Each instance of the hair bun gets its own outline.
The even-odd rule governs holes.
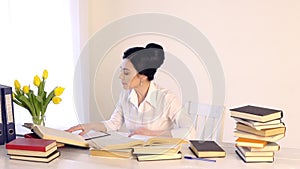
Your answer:
[[[163,51],[163,47],[161,45],[154,43],[150,43],[148,44],[147,44],[145,48],[151,48],[162,49]]]

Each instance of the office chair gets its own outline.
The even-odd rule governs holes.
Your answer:
[[[193,120],[196,132],[196,139],[205,140],[213,140],[218,142],[222,142],[222,137],[223,137],[222,133],[223,127],[223,116],[225,108],[224,106],[207,104],[189,101],[189,102],[184,105],[188,114]]]

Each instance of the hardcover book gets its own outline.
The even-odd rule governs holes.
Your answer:
[[[249,163],[269,162],[269,163],[274,161],[274,156],[255,156],[251,157],[250,155],[250,157],[244,156],[242,152],[238,149],[237,148],[235,152],[238,154],[238,155],[244,162]]]
[[[81,136],[77,134],[71,133],[65,131],[47,127],[38,125],[34,125],[30,127],[32,131],[33,132],[41,138],[44,139],[48,139],[55,140],[58,142],[71,145],[82,147],[89,147],[89,145],[87,141]]]
[[[110,135],[103,137],[93,139],[88,141],[91,147],[96,148],[94,149],[110,150],[125,149],[132,148],[138,146],[158,145],[167,144],[177,144],[188,143],[184,139],[178,138],[160,137],[156,137],[150,138],[146,140],[141,140],[135,139],[128,137],[123,136],[115,132],[111,132]]]
[[[270,151],[255,151],[253,152],[247,147],[236,146],[237,149],[246,157],[270,157],[274,156],[274,152]]]
[[[176,154],[181,151],[182,144],[164,144],[162,145],[155,145],[141,146],[133,147],[133,154]]]
[[[285,127],[281,127],[273,128],[258,130],[254,128],[248,126],[240,123],[237,123],[236,125],[236,129],[240,131],[242,131],[250,133],[257,135],[266,137],[267,136],[272,136],[280,134],[284,134],[286,129]]]
[[[237,118],[233,118],[238,122],[236,123],[240,123],[256,129],[257,130],[268,129],[281,127],[285,127],[284,123],[279,120],[274,120],[267,122],[263,122],[265,123],[258,122],[247,120]]]
[[[173,154],[162,154],[146,155],[137,155],[137,160],[140,161],[149,161],[164,160],[171,160],[182,159],[182,154],[180,151],[179,153]]]
[[[248,105],[246,106],[240,107],[238,108],[230,109],[231,113],[231,116],[234,117],[250,120],[261,122],[265,122],[273,120],[282,118],[283,114],[284,113],[280,110],[278,110],[267,108],[254,106]]]
[[[7,149],[7,154],[10,155],[28,156],[41,157],[46,157],[48,156],[57,150],[57,149],[56,145],[55,147],[53,147],[47,151],[46,152],[42,151],[37,151],[23,150],[11,149]]]
[[[25,150],[36,151],[40,151],[45,152],[52,148],[56,146],[56,141],[54,140],[39,139],[31,138],[16,138],[15,140],[11,141],[12,142],[6,144],[6,149],[11,150],[9,149],[20,150]]]
[[[246,138],[239,137],[236,141],[236,145],[239,146],[249,147],[262,148],[267,144],[267,142],[262,140],[257,140]]]
[[[93,156],[109,157],[116,158],[131,158],[132,156],[132,151],[134,150],[130,149],[126,149],[114,150],[104,150],[91,148],[90,151],[90,155]]]
[[[260,126],[265,126],[274,125],[282,123],[281,119],[278,119],[266,122],[258,122],[250,120],[249,120],[238,118],[233,117],[234,120],[238,122],[249,126],[254,128]]]
[[[39,136],[34,133],[26,133],[28,134],[24,134],[24,138],[34,138],[41,139]],[[58,148],[66,146],[65,145],[65,144],[58,142],[56,142],[56,145]]]
[[[10,156],[10,159],[19,160],[29,161],[36,162],[42,162],[47,163],[53,160],[58,157],[59,157],[60,153],[59,151],[56,151],[54,152],[48,156],[46,157],[39,157],[29,156],[13,155]]]
[[[273,142],[268,142],[266,146],[264,148],[260,148],[248,147],[251,152],[262,151],[273,151],[271,152],[279,151],[280,149],[280,147],[277,143]]]
[[[252,139],[257,140],[261,140],[269,142],[275,142],[283,138],[284,138],[285,134],[280,134],[272,136],[265,136],[267,137],[260,136],[253,134],[241,131],[234,131],[234,136],[239,137]]]
[[[226,153],[215,141],[210,141],[194,140],[190,140],[190,149],[194,152],[197,157],[225,157]]]

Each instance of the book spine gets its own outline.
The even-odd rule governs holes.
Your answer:
[[[14,112],[12,96],[12,88],[8,86],[0,85],[0,88],[2,92],[1,98],[2,102],[2,108],[5,110],[2,110],[2,119],[5,131],[6,141],[6,143],[8,143],[16,138],[15,125],[14,116]]]
[[[37,151],[39,151],[46,152],[46,148],[45,147],[31,146],[26,146],[26,147],[19,145],[15,145],[7,144],[6,147],[6,149],[22,150]]]
[[[2,95],[3,95],[2,92],[2,90],[0,90],[0,114],[1,112],[0,117],[0,145],[4,145],[6,141],[6,139],[5,134],[6,134],[4,126],[5,123],[4,122],[3,114],[5,113],[4,111]]]

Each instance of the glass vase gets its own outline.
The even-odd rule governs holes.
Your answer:
[[[32,116],[32,120],[34,124],[39,125],[45,126],[45,122],[46,118],[45,116]]]

